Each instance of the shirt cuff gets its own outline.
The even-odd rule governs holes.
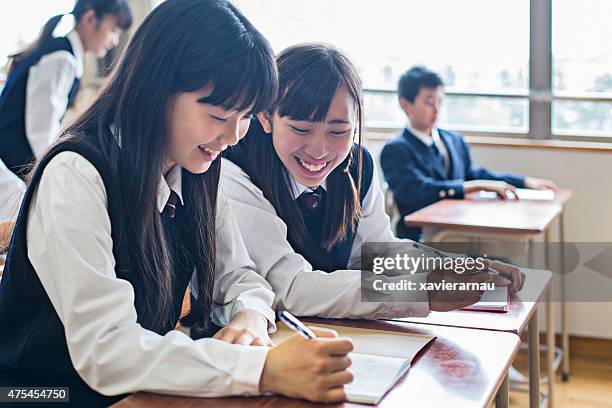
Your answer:
[[[465,194],[463,185],[463,181],[458,181],[449,183],[444,187],[439,192],[440,199],[446,199],[444,198],[455,199],[463,199]]]
[[[239,311],[246,309],[254,310],[264,316],[268,322],[268,332],[272,333],[277,330],[275,322],[276,320],[275,312],[265,300],[254,296],[242,295],[234,301],[230,313],[229,320],[230,322]]]
[[[242,346],[239,352],[237,363],[233,374],[231,387],[233,395],[256,395],[260,393],[259,388],[260,381],[267,356],[270,348],[263,346]]]

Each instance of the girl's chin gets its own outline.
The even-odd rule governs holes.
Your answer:
[[[205,163],[200,163],[196,165],[182,166],[182,167],[188,171],[193,174],[201,174],[206,172],[210,169],[212,162],[207,162]]]

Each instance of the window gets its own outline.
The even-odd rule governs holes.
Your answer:
[[[567,135],[612,136],[612,50],[609,45],[609,40],[612,36],[612,25],[608,22],[612,14],[612,2],[608,0],[586,0],[582,2],[567,0],[554,0],[552,12],[553,88],[555,96],[552,106],[552,130],[555,135]]]
[[[447,96],[441,118],[446,125],[463,129],[493,129],[511,132],[526,132],[529,45],[529,0],[506,0],[502,1],[478,0],[463,1],[445,0],[381,0],[374,2],[356,2],[348,0],[237,0],[234,2],[271,42],[276,52],[296,43],[316,41],[328,42],[344,50],[356,65],[362,77],[365,86],[366,126],[401,127],[405,123],[404,115],[400,112],[394,91],[400,75],[412,65],[423,64],[439,72],[447,86]]]
[[[74,6],[74,0],[55,0],[51,1],[31,0],[21,0],[2,6],[6,9],[10,9],[10,12],[4,12],[0,14],[0,79],[3,78],[3,74],[8,61],[8,56],[21,49],[36,39],[40,30],[49,18],[55,15],[70,12]],[[64,27],[58,27],[59,31]]]

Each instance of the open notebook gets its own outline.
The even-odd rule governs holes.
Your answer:
[[[345,386],[347,400],[351,402],[369,404],[377,404],[391,387],[407,372],[413,359],[420,350],[434,338],[433,336],[377,330],[321,324],[312,324],[312,326],[336,330],[341,337],[348,337],[352,339],[354,346],[354,351],[349,356],[353,364],[349,368],[354,377],[353,382]],[[278,344],[294,333],[279,321],[278,331],[271,336],[273,341]]]
[[[488,290],[484,292],[479,302],[465,308],[462,310],[482,311],[503,312],[507,312],[509,299],[508,288],[504,286],[496,286],[494,290]]]
[[[525,200],[548,201],[552,200],[556,197],[554,191],[546,189],[538,190],[533,189],[529,189],[517,188],[516,193],[519,199]],[[478,195],[482,198],[497,198],[497,194],[494,192],[484,191],[480,191]],[[509,198],[513,198],[511,194],[509,194]]]

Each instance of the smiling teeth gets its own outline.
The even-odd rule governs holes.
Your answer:
[[[302,160],[303,159],[298,158],[300,164],[308,170],[312,172],[317,172],[324,168],[328,163],[327,162],[325,163],[316,165],[307,163]]]
[[[216,156],[220,154],[221,152],[222,151],[214,150],[206,146],[201,145],[198,147],[208,153],[212,156]]]

